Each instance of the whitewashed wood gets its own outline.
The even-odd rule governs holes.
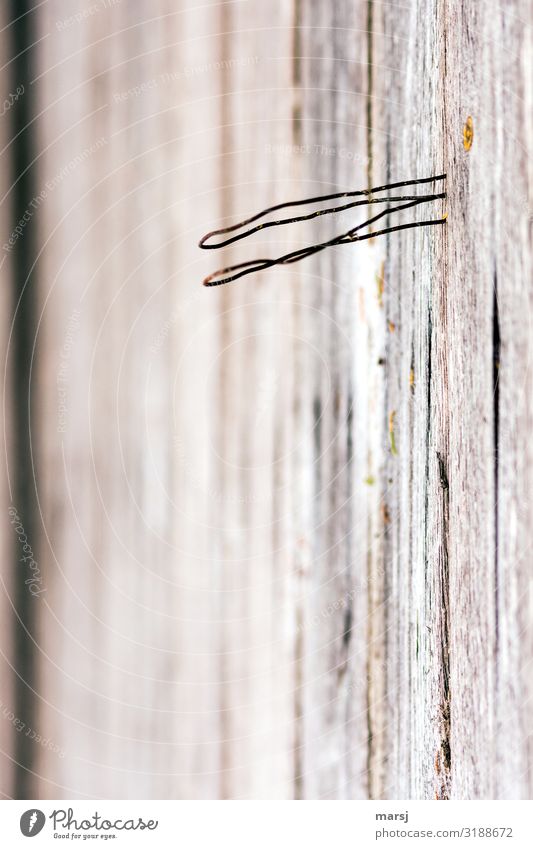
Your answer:
[[[373,797],[478,798],[530,795],[527,736],[531,715],[526,671],[531,660],[529,592],[530,538],[527,528],[528,463],[518,469],[513,442],[530,416],[530,394],[515,390],[504,407],[503,397],[518,385],[508,356],[499,369],[500,403],[498,476],[495,480],[493,356],[493,279],[496,266],[503,353],[511,343],[522,370],[528,361],[527,320],[516,333],[514,314],[529,314],[527,205],[520,205],[518,233],[500,238],[509,186],[526,184],[525,136],[528,132],[524,75],[526,63],[523,6],[493,12],[436,5],[364,3],[372,41],[371,109],[365,129],[366,142],[372,146],[373,184],[448,171],[448,231],[417,232],[392,237],[387,244],[382,314],[371,318],[366,343],[357,345],[358,400],[353,439],[358,445],[358,423],[378,439],[373,495],[363,494],[357,471],[354,490],[383,540],[379,547],[359,535],[357,553],[372,550],[366,635],[357,631],[357,652],[365,652],[371,680],[361,700],[371,708],[364,715],[371,730],[363,789]],[[302,121],[331,124],[332,103],[338,100],[343,117],[352,115],[353,87],[338,95],[343,76],[329,56],[341,57],[347,34],[320,4],[306,6],[312,27],[305,32],[304,43],[311,62]],[[371,340],[382,346],[386,387],[371,378]],[[312,727],[308,749],[310,761],[314,738],[331,742],[332,712]],[[474,121],[474,144],[468,153],[463,146],[463,126],[470,114]],[[328,795],[320,786],[320,753],[308,789],[310,796]],[[321,296],[318,301],[330,316],[339,307],[337,295]],[[507,128],[514,128],[513,149],[505,155],[497,140],[507,138]],[[499,546],[495,551],[494,499],[498,499]],[[365,268],[366,304],[376,265]],[[393,455],[387,433],[392,413],[397,454]],[[349,33],[356,56],[365,53],[356,33]],[[327,593],[316,573],[311,582],[325,600]],[[336,467],[331,457],[320,473],[327,478]],[[311,663],[311,678],[325,668],[316,658]],[[323,538],[311,521],[310,526],[318,549]],[[322,520],[328,516],[328,498],[317,512]],[[508,549],[525,553],[510,564]],[[325,625],[314,643],[320,647],[328,630]],[[352,322],[350,333],[356,340],[360,327]],[[512,79],[517,97],[506,98]],[[339,636],[339,626],[330,624],[330,635]],[[364,98],[359,97],[358,114],[364,114]],[[312,91],[323,84],[329,96]],[[364,418],[364,398],[372,413]],[[334,370],[340,354],[329,357]],[[333,751],[317,746],[324,758]],[[505,781],[499,768],[506,759]],[[317,265],[330,269],[323,256]],[[322,404],[327,391],[318,389]],[[324,164],[319,173],[332,174]]]
[[[262,280],[245,280],[242,285],[208,292],[220,316],[216,370],[218,389],[214,397],[218,431],[215,445],[222,461],[217,470],[221,499],[213,505],[213,523],[218,532],[219,603],[221,794],[223,798],[289,798],[293,795],[294,757],[294,703],[299,696],[294,675],[295,608],[294,541],[290,538],[292,499],[290,458],[293,445],[292,355],[295,342],[292,323],[293,275],[285,270]],[[238,64],[225,72],[219,113],[223,146],[218,178],[223,198],[223,221],[239,220],[282,197],[290,198],[294,191],[290,162],[292,111],[292,3],[282,0],[262,6],[246,3],[225,5],[222,20],[222,58]],[[224,257],[246,258],[258,250],[272,256],[284,252],[286,233],[274,231],[251,243],[242,243]],[[214,268],[225,260],[213,255]]]
[[[347,2],[203,3],[198,8],[161,1],[155,10],[124,2],[62,27],[81,5],[54,0],[39,7],[38,91],[38,186],[54,181],[39,219],[42,249],[38,264],[37,479],[43,530],[39,544],[48,591],[38,608],[38,726],[66,755],[39,750],[31,791],[35,797],[274,798],[531,798],[531,664],[533,653],[531,573],[532,405],[530,356],[531,88],[528,71],[527,3]],[[204,231],[282,200],[436,174],[446,170],[448,195],[446,226],[337,248],[288,268],[251,276],[228,287],[206,290],[198,286],[203,275],[230,260],[276,254],[345,229],[361,212],[269,232],[224,252],[201,255],[195,244]],[[65,433],[58,433],[58,384],[67,343]],[[494,281],[502,351],[494,350]],[[0,744],[9,765],[13,740],[2,725]],[[474,143],[464,150],[463,125],[472,116]],[[63,168],[100,139],[102,143],[55,181]],[[15,785],[8,765],[1,791],[10,796]]]
[[[375,276],[380,266],[381,250],[377,244],[352,251],[340,247],[301,266],[301,320],[323,359],[319,374],[310,357],[302,365],[301,406],[308,409],[301,417],[312,465],[310,472],[300,466],[296,478],[311,478],[305,496],[313,505],[303,532],[312,555],[302,585],[304,622],[310,622],[303,637],[303,773],[300,791],[305,798],[365,798],[378,747],[372,716],[380,721],[374,706],[382,698],[376,668],[381,663],[380,582],[381,547],[378,488],[364,482],[377,475],[380,465],[379,431],[370,426],[380,392],[379,360],[381,340]],[[365,117],[367,100],[366,45],[366,9],[345,3],[334,6],[302,3],[302,141],[307,147],[301,196],[366,187],[368,176]],[[314,238],[342,231],[354,217],[352,212],[336,222],[324,221]]]
[[[510,227],[509,214],[514,185],[527,190],[527,140],[531,125],[526,113],[527,17],[525,4],[467,6],[411,3],[407,8],[383,4],[384,34],[393,51],[382,50],[382,62],[399,69],[389,74],[383,69],[375,75],[387,104],[391,176],[421,176],[443,170],[448,173],[447,231],[407,235],[391,240],[387,265],[387,311],[397,327],[387,359],[389,407],[397,409],[399,457],[388,461],[388,473],[393,479],[392,593],[388,607],[391,626],[388,653],[388,768],[385,795],[403,798],[528,798],[531,794],[528,736],[532,717],[527,669],[531,661],[530,544],[526,423],[531,415],[531,393],[519,387],[516,374],[524,375],[530,342],[526,331],[531,299],[527,206],[522,202]],[[502,346],[499,373],[499,443],[496,478],[493,369],[493,290],[495,274]],[[468,152],[463,147],[463,126],[470,114],[474,125],[474,143]],[[414,398],[408,397],[410,347],[414,346]],[[438,453],[443,459],[447,488],[441,482]],[[444,679],[449,656],[449,693]]]
[[[498,532],[497,572],[498,586],[497,616],[499,622],[495,677],[495,765],[492,775],[498,798],[531,798],[533,790],[532,747],[532,691],[533,619],[531,534],[532,522],[532,449],[529,437],[533,415],[531,358],[531,322],[532,310],[531,271],[532,175],[531,149],[532,135],[531,25],[527,3],[515,3],[498,11],[492,35],[494,56],[502,68],[502,90],[490,116],[496,114],[497,140],[494,161],[502,164],[499,176],[501,191],[494,236],[497,248],[495,258],[502,343],[499,390],[500,405],[497,526]],[[517,206],[514,226],[508,214],[509,204]],[[513,157],[508,154],[510,140]]]
[[[52,33],[42,50],[41,96],[47,107],[41,123],[42,179],[54,173],[91,139],[105,137],[105,146],[51,195],[46,224],[51,237],[43,256],[42,301],[50,294],[44,316],[46,359],[42,365],[46,405],[43,495],[45,523],[58,563],[48,554],[47,567],[53,584],[43,626],[43,675],[50,704],[42,706],[42,722],[67,753],[62,761],[43,757],[39,795],[197,797],[217,795],[217,671],[213,628],[206,628],[213,606],[210,540],[205,531],[208,476],[203,464],[204,437],[210,424],[208,415],[193,417],[196,392],[209,363],[212,332],[199,329],[210,317],[211,304],[197,297],[202,271],[195,246],[199,234],[195,224],[213,218],[216,206],[210,160],[218,144],[212,110],[213,80],[207,71],[188,77],[184,70],[208,54],[220,28],[207,7],[197,13],[161,3],[155,15],[126,3],[98,13],[68,32],[54,33],[54,21],[72,14],[71,3],[53,3],[43,8],[42,29]],[[66,434],[56,435],[55,377],[69,314],[80,304],[80,317],[71,355]],[[151,89],[127,94],[130,89],[145,84]],[[195,360],[183,356],[192,345]],[[197,441],[184,437],[192,429]]]

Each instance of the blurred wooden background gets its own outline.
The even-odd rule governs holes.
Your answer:
[[[13,0],[0,6],[3,114],[0,124],[1,324],[5,474],[2,478],[1,793],[7,798],[531,798],[533,789],[532,392],[531,347],[531,32],[528,2],[293,0],[142,4],[127,0]],[[329,250],[310,260],[211,290],[200,287],[201,277],[228,261],[280,252],[341,229],[338,220],[272,231],[219,257],[196,248],[202,233],[284,200],[442,173],[447,176],[446,226]],[[474,142],[465,145],[464,131],[470,116]]]

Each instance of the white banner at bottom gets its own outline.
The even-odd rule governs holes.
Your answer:
[[[331,849],[365,849],[369,847],[457,847],[498,847],[510,849],[531,849],[533,845],[533,803],[526,801],[407,801],[403,802],[329,801],[174,801],[132,800],[64,801],[9,801],[0,802],[0,830],[3,845],[9,848],[23,846],[45,847],[69,844],[125,847],[129,846],[164,847],[209,847],[230,846],[234,849]],[[27,844],[34,837],[36,844]]]

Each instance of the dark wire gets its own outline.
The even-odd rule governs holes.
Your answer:
[[[401,205],[386,209],[347,231],[331,239],[321,243],[296,250],[277,258],[252,260],[228,266],[215,272],[204,279],[203,286],[216,286],[231,282],[247,274],[266,269],[276,265],[293,263],[319,252],[328,247],[361,241],[390,233],[412,228],[445,223],[446,217],[394,226],[360,235],[359,231],[369,226],[384,217],[421,204],[445,198],[446,194],[442,193],[419,196],[388,196],[381,198],[373,197],[376,193],[396,188],[445,180],[446,174],[429,178],[390,184],[367,190],[332,194],[279,204],[268,208],[241,222],[206,234],[200,241],[199,246],[204,249],[216,249],[224,247],[248,236],[262,229],[308,220],[326,214],[331,214],[362,205],[402,201]],[[258,225],[226,240],[212,244],[205,244],[211,237],[233,232],[275,211],[286,208],[340,198],[345,198],[365,195],[365,200],[352,202],[342,205],[291,218],[282,219]]]

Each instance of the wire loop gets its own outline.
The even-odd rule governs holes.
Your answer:
[[[205,278],[202,284],[209,287],[226,284],[248,274],[278,265],[294,263],[334,245],[346,244],[412,228],[446,223],[446,217],[398,225],[367,233],[359,233],[384,217],[423,204],[446,198],[446,192],[435,193],[426,195],[387,196],[380,198],[373,197],[378,193],[404,187],[446,180],[446,174],[429,178],[394,183],[366,190],[331,194],[279,204],[268,208],[236,224],[207,233],[199,242],[199,247],[205,250],[222,248],[234,243],[263,229],[309,220],[324,215],[336,213],[359,206],[386,203],[394,203],[399,205],[387,208],[347,231],[329,240],[293,251],[277,258],[257,259],[230,265],[215,272]],[[283,218],[256,225],[238,234],[217,242],[208,244],[214,237],[233,233],[279,210],[343,198],[362,197],[366,198],[291,218]]]

